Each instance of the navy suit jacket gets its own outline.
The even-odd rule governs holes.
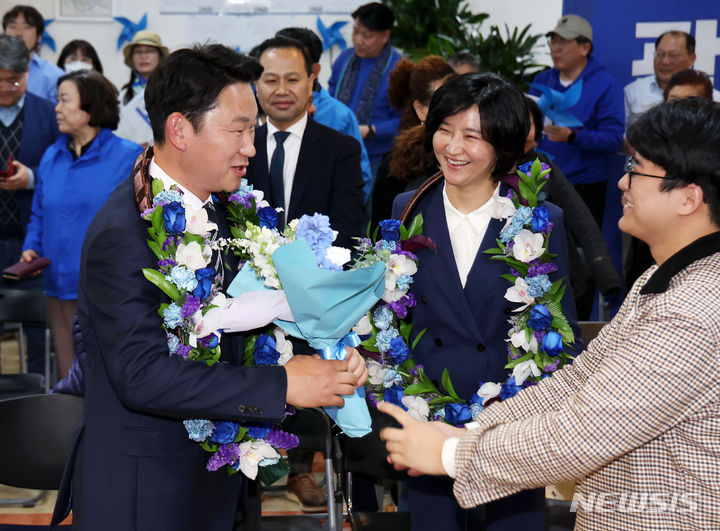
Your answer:
[[[77,310],[86,350],[85,416],[58,496],[57,517],[68,507],[68,489],[72,489],[73,528],[83,530],[228,530],[232,528],[243,474],[229,476],[225,470],[210,472],[205,469],[209,455],[188,438],[182,419],[279,421],[284,417],[287,382],[283,367],[241,367],[242,337],[224,335],[222,345],[224,362],[211,367],[168,355],[167,340],[157,308],[169,299],[142,276],[141,267],[156,267],[157,259],[147,246],[147,222],[141,220],[134,198],[133,178],[121,182],[89,226],[83,247]],[[220,236],[229,236],[222,206],[217,205]],[[234,276],[225,272],[226,286]],[[228,265],[238,267],[230,256]]]
[[[483,381],[501,382],[507,378],[508,370],[504,368],[507,360],[508,319],[516,305],[503,298],[510,283],[499,276],[508,272],[504,262],[494,260],[481,251],[498,246],[495,241],[504,225],[504,220],[491,219],[463,289],[453,254],[444,208],[441,181],[418,202],[406,223],[421,212],[423,216],[423,233],[435,242],[438,250],[423,249],[417,252],[419,263],[411,290],[418,304],[412,311],[413,332],[427,331],[412,353],[416,361],[434,381],[440,382],[443,370],[448,369],[456,392],[463,398],[470,399]],[[408,478],[412,529],[465,529],[476,516],[460,509],[452,494],[452,482],[446,478]],[[480,516],[489,531],[516,529],[530,531],[545,530],[544,489],[534,489],[486,504]],[[562,210],[546,202],[551,214],[553,233],[550,239],[550,252],[557,254],[558,271],[550,275],[551,282],[564,277],[567,287],[562,303],[564,312],[573,329],[576,339],[580,337],[573,295],[569,283],[566,241]],[[393,205],[393,218],[398,218],[414,191],[398,195]],[[582,351],[581,343],[576,342],[574,354]]]
[[[339,232],[336,245],[351,248],[355,243],[352,238],[360,235],[364,200],[361,167],[361,147],[357,140],[321,124],[309,117],[303,136],[290,197],[290,203],[286,209],[286,222],[306,214],[311,215],[317,213],[328,215],[333,229]],[[270,181],[267,148],[267,124],[256,130],[255,140],[256,156],[251,159],[246,178],[255,188],[263,191],[266,197],[270,197]]]
[[[37,179],[38,166],[43,155],[47,148],[57,140],[59,132],[53,103],[26,91],[23,109],[23,127],[20,147],[17,160],[32,169]],[[31,213],[33,190],[16,190],[16,196],[18,200],[23,226],[27,225]]]

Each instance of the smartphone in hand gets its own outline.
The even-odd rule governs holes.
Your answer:
[[[0,169],[0,180],[4,180],[12,176],[15,172],[15,168],[13,164],[13,158],[11,153],[8,158],[7,167],[6,169]]]

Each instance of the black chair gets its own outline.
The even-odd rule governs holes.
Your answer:
[[[40,394],[0,400],[0,479],[0,483],[15,487],[27,489],[38,489],[43,491],[37,497],[24,499],[0,500],[0,505],[15,505],[20,504],[26,507],[34,506],[45,494],[47,490],[58,490],[66,462],[70,454],[73,436],[81,420],[83,412],[83,399],[75,396],[56,394]]]
[[[20,359],[20,373],[27,373],[26,356],[26,342],[23,325],[35,325],[45,328],[45,350],[44,354],[45,364],[45,370],[44,391],[49,390],[51,378],[51,344],[50,333],[47,315],[47,299],[42,291],[9,289],[0,289],[0,324],[4,325],[5,329],[17,329]]]

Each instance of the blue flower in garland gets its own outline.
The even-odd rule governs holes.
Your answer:
[[[168,334],[167,339],[168,343],[169,353],[172,355],[176,354],[180,345],[180,339],[176,336],[172,334]]]
[[[171,303],[163,312],[164,323],[168,329],[173,329],[180,325],[183,320],[182,315],[182,308],[175,303]]]
[[[183,423],[188,433],[189,438],[194,441],[199,443],[205,441],[212,434],[214,427],[213,423],[208,420],[202,419],[194,419],[192,420],[184,420]]]
[[[213,267],[206,267],[195,270],[195,276],[197,280],[197,285],[193,290],[192,295],[203,301],[208,298],[212,291],[212,286],[215,275],[215,271]]]
[[[393,317],[392,311],[386,306],[382,306],[373,311],[373,321],[376,327],[380,330],[385,330],[391,325]]]
[[[473,417],[469,406],[462,404],[453,403],[445,405],[445,421],[455,426],[463,425],[471,421]]]
[[[392,403],[401,407],[407,411],[407,409],[402,403],[402,398],[404,395],[404,389],[399,385],[393,385],[392,387],[385,389],[384,394],[384,400],[388,402]]]
[[[380,352],[384,353],[389,350],[392,339],[399,336],[398,330],[390,326],[387,330],[379,331],[376,336],[376,345]]]
[[[271,423],[260,422],[262,423],[247,423],[243,426],[247,429],[247,435],[255,439],[262,439],[270,432],[271,428]]]
[[[544,331],[549,327],[552,321],[552,316],[549,310],[545,305],[537,304],[531,308],[527,324],[535,330],[538,331]]]
[[[190,291],[194,290],[198,283],[194,272],[183,266],[175,266],[171,269],[170,274],[165,276],[166,280],[176,285],[178,289]]]
[[[410,356],[410,351],[403,338],[401,337],[394,337],[390,342],[389,353],[392,360],[394,364],[399,365],[406,361]]]
[[[165,205],[166,204],[174,202],[182,202],[182,193],[177,190],[164,190],[159,193],[153,198],[153,205],[161,204]]]
[[[181,202],[173,201],[163,207],[163,219],[166,232],[171,235],[184,233],[186,225],[185,210]]]
[[[399,229],[401,225],[400,221],[396,219],[387,219],[379,222],[380,232],[382,240],[395,242],[400,240]]]
[[[260,334],[255,342],[254,351],[254,359],[256,365],[276,365],[280,355],[276,348],[276,343],[274,338],[266,334]]]
[[[221,444],[233,443],[239,431],[239,423],[228,421],[219,421],[214,423],[215,425],[215,429],[210,437],[210,441]]]
[[[521,390],[522,390],[522,386],[516,384],[514,376],[512,376],[501,386],[500,395],[501,400],[505,400],[514,396]]]
[[[552,285],[547,275],[536,275],[538,276],[530,277],[525,279],[528,287],[527,291],[530,296],[535,298],[543,296],[547,292],[551,289]]]
[[[543,232],[551,221],[550,213],[549,209],[545,206],[537,206],[533,211],[533,215],[531,225],[533,231],[538,232]]]
[[[528,207],[522,206],[517,209],[517,210],[511,221],[510,225],[505,228],[501,231],[499,239],[505,244],[512,240],[523,228],[528,223],[532,221],[532,209]]]
[[[564,351],[563,346],[562,337],[560,333],[553,331],[549,331],[543,338],[541,346],[542,350],[550,356],[556,356],[560,355]]]
[[[323,257],[327,248],[331,246],[334,239],[333,231],[330,226],[328,217],[317,213],[312,216],[303,215],[298,222],[296,229],[296,237],[304,239],[313,251],[316,257]]]
[[[260,226],[270,229],[273,229],[277,227],[278,217],[278,212],[273,208],[269,206],[261,208],[257,211],[260,222]]]
[[[409,289],[410,284],[414,283],[413,277],[410,275],[404,274],[399,276],[396,280],[396,285],[398,289],[405,290]]]

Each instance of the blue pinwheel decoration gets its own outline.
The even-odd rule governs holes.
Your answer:
[[[54,39],[50,35],[47,30],[47,27],[54,22],[54,19],[45,19],[44,22],[45,29],[41,37],[40,42],[40,46],[44,45],[48,46],[54,53],[56,51],[56,47]]]
[[[547,86],[534,83],[530,85],[541,92],[542,96],[538,99],[537,104],[544,114],[553,121],[556,125],[570,128],[583,126],[583,122],[570,112],[569,109],[578,103],[581,96],[583,83],[581,79],[564,92],[559,92]]]
[[[131,42],[135,34],[139,31],[146,29],[147,25],[147,14],[145,13],[137,24],[124,17],[114,17],[115,20],[123,25],[123,28],[118,39],[117,48],[119,51],[125,42]]]
[[[347,21],[340,21],[333,23],[328,29],[324,24],[318,15],[317,20],[317,26],[321,36],[323,45],[323,51],[331,48],[335,45],[339,46],[341,50],[346,50],[347,45],[345,40],[340,33],[340,29],[347,24]]]

